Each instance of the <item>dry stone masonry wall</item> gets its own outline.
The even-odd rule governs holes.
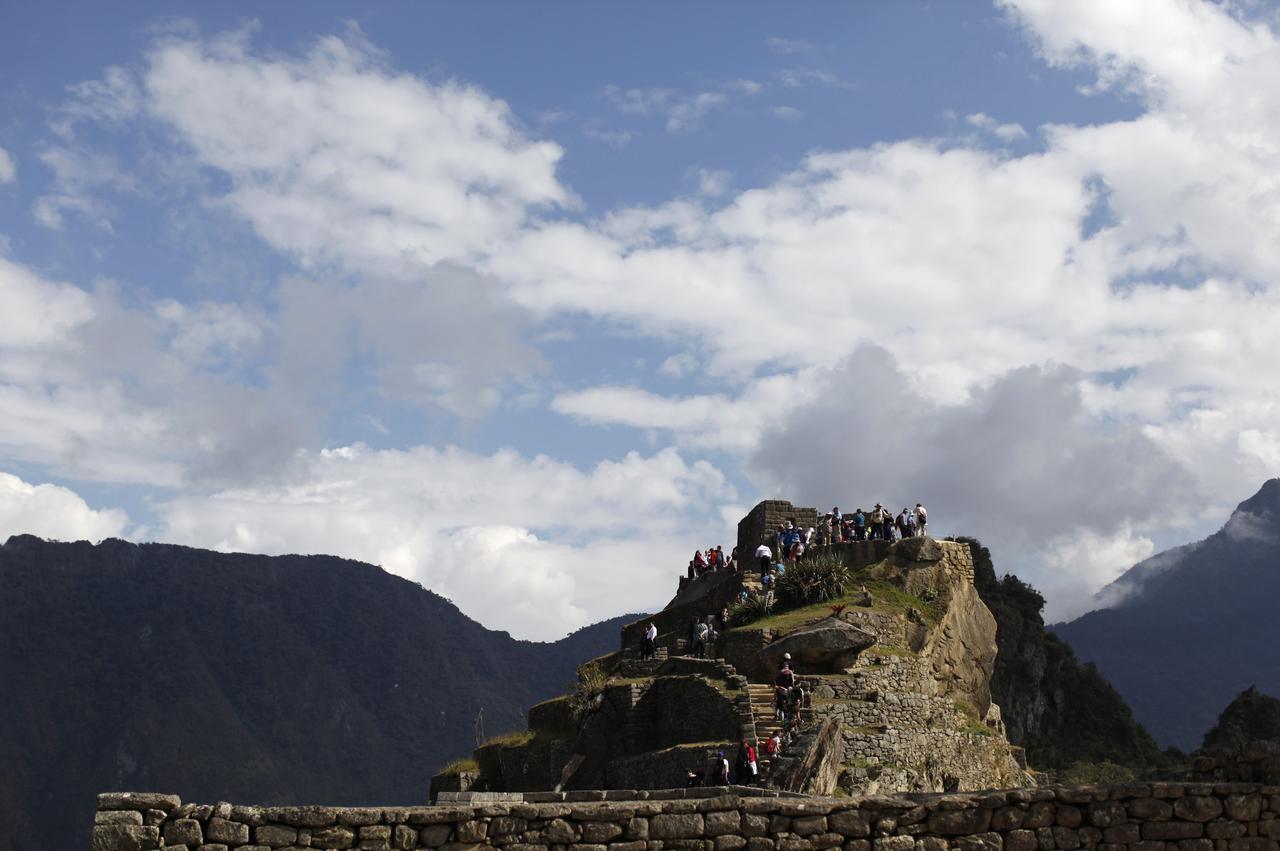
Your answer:
[[[191,851],[266,851],[280,848],[473,851],[491,847],[517,851],[807,851],[838,848],[847,851],[1255,851],[1280,851],[1280,785],[1143,783],[1111,787],[1047,787],[961,794],[911,794],[842,799],[779,795],[746,788],[550,793],[489,796],[499,800],[417,807],[273,807],[184,804],[174,795],[117,793],[99,795],[92,851],[146,851],[163,847]]]

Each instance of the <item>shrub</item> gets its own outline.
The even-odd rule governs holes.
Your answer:
[[[1135,772],[1127,767],[1106,760],[1098,762],[1076,762],[1066,769],[1052,774],[1054,781],[1067,785],[1114,785],[1131,782],[1135,779]]]
[[[837,554],[822,553],[814,557],[802,560],[788,567],[783,575],[777,579],[776,592],[780,602],[787,607],[797,607],[839,598],[843,595],[851,580],[850,570]]]
[[[478,771],[479,767],[477,761],[471,758],[455,759],[447,764],[437,773],[444,776],[456,776],[464,772],[473,772]]]
[[[766,615],[765,600],[762,595],[751,593],[744,600],[732,604],[729,608],[729,621],[731,625],[736,626],[744,625],[756,621]]]

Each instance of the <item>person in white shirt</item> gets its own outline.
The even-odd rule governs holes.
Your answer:
[[[916,503],[915,510],[916,524],[919,535],[925,535],[927,520],[927,511],[921,503]]]
[[[767,572],[772,563],[772,551],[766,544],[762,543],[757,548],[755,553],[762,576]]]
[[[644,634],[644,641],[642,647],[642,658],[649,659],[654,657],[656,653],[656,640],[658,633],[657,629],[654,623],[650,622]]]

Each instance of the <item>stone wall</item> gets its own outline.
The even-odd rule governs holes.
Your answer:
[[[766,500],[757,504],[738,524],[737,544],[739,555],[744,565],[749,564],[757,547],[764,541],[772,550],[776,550],[775,539],[777,528],[793,518],[797,527],[804,529],[817,524],[818,510],[811,507],[798,507],[786,500]]]
[[[411,807],[351,808],[314,806],[276,807],[183,804],[175,795],[116,793],[100,794],[92,838],[94,851],[145,851],[163,846],[188,851],[267,851],[272,848],[359,849],[366,851],[424,848],[461,851],[498,847],[516,851],[811,851],[840,848],[846,851],[1185,851],[1280,851],[1280,786],[1253,784],[1140,783],[1113,787],[1047,787],[964,794],[910,794],[856,798],[818,798],[773,794],[745,788],[528,794],[522,802],[509,795],[472,803]]]

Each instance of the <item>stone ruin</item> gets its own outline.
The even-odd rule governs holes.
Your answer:
[[[435,777],[432,794],[602,789],[657,789],[684,786],[688,771],[701,772],[718,751],[733,761],[739,741],[763,742],[779,725],[773,716],[771,683],[783,652],[790,652],[807,697],[804,734],[775,760],[760,754],[761,784],[774,789],[817,794],[950,791],[1027,785],[1032,782],[1019,749],[1010,745],[989,691],[996,651],[996,623],[974,588],[972,559],[966,544],[919,537],[896,541],[849,542],[826,547],[865,580],[879,583],[891,599],[815,616],[810,623],[781,628],[748,624],[722,633],[703,660],[689,655],[684,636],[691,617],[705,617],[759,587],[759,578],[748,556],[740,573],[712,572],[693,580],[682,577],[675,597],[662,611],[623,627],[619,651],[586,664],[581,689],[530,708],[527,733],[483,745],[474,752],[477,769]],[[739,552],[748,554],[787,517],[811,524],[818,512],[773,499],[759,504],[739,525]],[[651,621],[659,630],[657,658],[638,658],[643,632]]]

